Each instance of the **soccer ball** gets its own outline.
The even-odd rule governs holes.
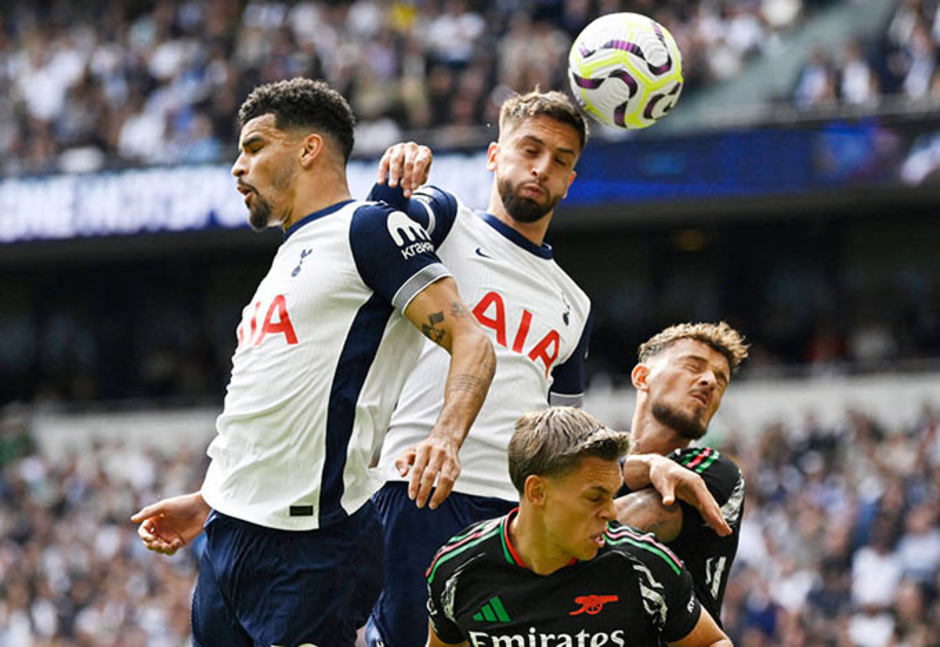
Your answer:
[[[584,110],[602,124],[625,129],[640,129],[648,127],[667,114],[677,102],[682,88],[681,54],[671,34],[651,18],[635,13],[614,13],[599,17],[586,26],[575,40],[570,50],[568,72],[572,92]]]

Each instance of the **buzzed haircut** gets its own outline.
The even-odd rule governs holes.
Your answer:
[[[747,358],[750,345],[746,343],[742,334],[723,321],[717,324],[711,323],[684,323],[671,326],[658,333],[638,347],[638,358],[640,362],[644,362],[664,351],[677,341],[683,339],[692,339],[706,344],[724,355],[729,364],[732,374],[736,372],[743,361]]]
[[[523,493],[526,479],[531,475],[548,476],[562,476],[576,468],[583,458],[592,457],[614,461],[627,454],[630,444],[629,433],[611,430],[591,415],[575,407],[551,407],[542,411],[525,413],[518,420],[508,447],[508,456],[510,477],[519,494]]]
[[[339,146],[345,163],[349,160],[354,144],[355,117],[346,99],[324,81],[297,77],[292,79],[273,82],[257,86],[239,108],[238,117],[241,127],[252,119],[267,114],[273,114],[277,128],[284,131],[300,128],[309,129],[332,137]]]
[[[580,152],[584,150],[589,136],[588,125],[582,114],[571,99],[560,91],[541,92],[537,89],[525,94],[512,96],[503,103],[500,110],[499,121],[500,132],[504,131],[509,125],[516,125],[524,120],[540,116],[545,116],[564,124],[572,126],[578,133],[580,144]]]

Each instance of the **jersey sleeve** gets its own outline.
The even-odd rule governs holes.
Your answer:
[[[584,368],[589,351],[589,342],[593,319],[593,312],[588,316],[576,349],[564,363],[556,367],[552,371],[553,380],[549,396],[549,404],[553,406],[581,406],[585,389]]]
[[[458,213],[458,202],[455,196],[443,190],[431,185],[424,186],[413,193],[411,198],[405,198],[400,187],[390,187],[386,184],[374,184],[367,199],[381,201],[408,214],[412,219],[420,223],[430,237],[431,242],[437,247],[444,241],[451,230]]]
[[[682,569],[680,574],[667,577],[665,597],[666,602],[665,617],[661,631],[661,636],[665,642],[674,642],[680,640],[692,632],[699,620],[702,610],[701,605],[694,594],[692,579],[688,571]]]
[[[612,524],[612,535],[631,544],[637,549],[632,552],[635,559],[631,561],[634,576],[637,580],[645,611],[665,642],[673,642],[681,639],[692,631],[699,619],[702,607],[694,594],[693,582],[691,576],[679,558],[650,534],[642,534],[627,526]]]
[[[677,450],[668,456],[669,458],[700,475],[721,509],[726,521],[735,529],[739,526],[743,511],[744,497],[744,480],[740,470],[734,462],[714,449],[707,447],[696,447]],[[698,512],[691,506],[686,506],[691,510]]]
[[[445,611],[444,603],[441,599],[442,591],[428,582],[428,590],[427,609],[429,620],[434,632],[441,641],[451,644],[457,644],[467,640],[467,636],[463,633],[454,621]]]
[[[430,284],[451,274],[438,259],[429,235],[421,225],[401,211],[382,204],[374,204],[361,207],[354,213],[350,229],[350,244],[357,269],[364,282],[375,292],[389,301],[394,307],[403,312],[412,299]]]

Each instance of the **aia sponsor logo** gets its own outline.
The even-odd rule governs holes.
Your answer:
[[[249,346],[258,346],[268,337],[272,335],[282,335],[288,345],[294,345],[298,343],[298,339],[288,313],[285,295],[276,295],[268,306],[259,328],[259,316],[262,311],[262,304],[260,300],[254,303],[253,311],[246,325],[244,318],[237,331],[238,347]]]
[[[586,613],[589,615],[596,615],[600,613],[606,604],[619,601],[619,596],[615,595],[588,595],[575,598],[574,602],[582,606],[568,614],[572,616]]]
[[[487,293],[473,309],[473,313],[480,325],[494,332],[499,345],[509,348],[514,352],[527,355],[532,362],[541,363],[547,376],[558,358],[560,349],[560,334],[553,328],[527,351],[525,349],[529,341],[528,337],[533,318],[533,312],[523,309],[519,325],[513,337],[512,345],[508,345],[507,328],[506,304],[499,293],[491,291]]]

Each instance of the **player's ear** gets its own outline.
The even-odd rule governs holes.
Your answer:
[[[642,363],[636,365],[631,373],[631,381],[636,389],[642,391],[649,390],[648,380],[650,371],[648,366]]]
[[[496,156],[498,152],[499,146],[497,142],[491,142],[488,147],[487,154],[487,160],[486,167],[488,171],[492,172],[496,170]]]
[[[316,133],[309,133],[304,140],[300,155],[300,163],[305,168],[309,168],[321,153],[324,145],[324,141],[322,136]]]
[[[524,485],[524,491],[523,495],[529,504],[535,506],[539,506],[543,505],[545,498],[545,487],[546,483],[543,477],[536,475],[531,475],[526,478]]]

